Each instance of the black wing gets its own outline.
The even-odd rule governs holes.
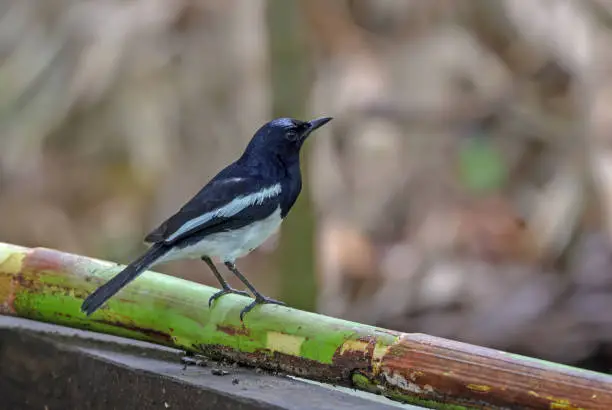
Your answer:
[[[145,237],[145,242],[171,244],[188,237],[197,232],[200,236],[204,230],[206,234],[239,228],[245,226],[254,220],[263,218],[273,213],[279,207],[281,188],[280,184],[250,177],[242,178],[235,177],[211,181],[176,213]]]

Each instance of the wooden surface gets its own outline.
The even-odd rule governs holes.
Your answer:
[[[0,315],[0,392],[2,409],[29,409],[44,410],[75,409],[86,410],[93,409],[192,410],[305,410],[314,408],[324,410],[417,409],[417,407],[400,404],[379,396],[313,384],[252,369],[234,366],[208,360],[196,366],[184,366],[181,362],[182,352],[146,343],[22,319]]]

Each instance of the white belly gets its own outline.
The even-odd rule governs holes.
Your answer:
[[[234,262],[236,259],[246,255],[259,246],[275,232],[279,228],[282,221],[280,207],[265,219],[254,223],[245,227],[232,231],[215,233],[203,239],[199,242],[181,249],[174,249],[170,251],[163,257],[156,261],[156,265],[162,263],[180,259],[199,259],[203,256],[216,257],[220,258],[222,262]]]

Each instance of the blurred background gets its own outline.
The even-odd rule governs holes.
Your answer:
[[[612,1],[608,0],[39,0],[3,0],[0,9],[0,241],[29,246],[42,246],[126,263],[145,249],[142,238],[186,201],[223,166],[237,157],[258,126],[274,117],[289,116],[305,119],[328,114],[336,119],[309,140],[304,153],[305,190],[279,234],[238,264],[261,291],[296,307],[406,332],[421,332],[607,372],[612,370],[612,38]],[[203,262],[190,261],[161,265],[155,270],[217,286]]]

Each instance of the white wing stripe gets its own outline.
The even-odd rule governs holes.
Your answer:
[[[278,183],[251,194],[237,197],[225,205],[214,210],[201,215],[186,222],[164,241],[169,243],[182,234],[207,222],[216,217],[232,217],[251,205],[261,205],[267,199],[281,194],[281,185]]]

